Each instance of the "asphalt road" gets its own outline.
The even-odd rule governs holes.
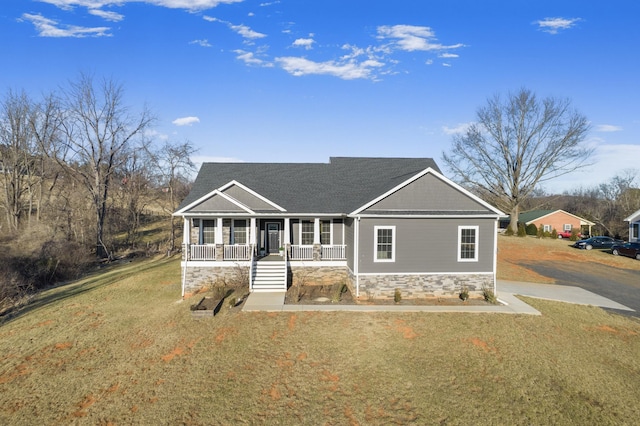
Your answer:
[[[539,274],[555,279],[557,285],[567,285],[576,286],[600,295],[635,310],[635,312],[614,310],[615,312],[633,316],[640,317],[640,271],[636,270],[617,268],[595,263],[585,263],[551,262],[547,261],[542,263],[534,262],[524,265]],[[638,262],[638,260],[629,258],[628,262]]]

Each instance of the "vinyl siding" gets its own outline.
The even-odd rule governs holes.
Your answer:
[[[210,198],[197,205],[190,209],[190,212],[247,212],[245,210],[235,204],[220,196],[215,195]]]
[[[236,200],[247,206],[252,210],[273,211],[277,211],[277,209],[270,204],[257,197],[243,189],[235,185],[233,185],[223,192]]]
[[[365,210],[365,212],[386,211],[489,211],[485,206],[449,185],[440,179],[430,174],[427,174],[383,199],[372,206]]]
[[[363,218],[360,223],[359,244],[359,273],[472,273],[493,272],[493,263],[495,224],[493,219],[435,219],[395,218],[391,219]],[[395,226],[395,262],[374,262],[374,226]],[[478,226],[477,243],[478,261],[466,262],[458,262],[458,226]]]
[[[348,218],[344,220],[345,233],[344,231],[345,236],[346,252],[347,262],[349,269],[354,270],[354,246],[355,248],[354,239],[354,232],[355,222],[353,218]]]

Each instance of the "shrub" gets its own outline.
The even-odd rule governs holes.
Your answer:
[[[469,297],[469,291],[467,286],[462,286],[461,291],[460,289],[459,297],[462,301],[466,301]]]
[[[523,223],[519,223],[518,226],[518,231],[517,235],[520,237],[525,237],[527,234],[525,226]]]
[[[395,289],[394,294],[394,301],[395,303],[399,303],[401,301],[402,297],[400,289]]]
[[[485,301],[492,304],[497,304],[497,298],[495,294],[491,288],[484,286],[483,286],[482,290],[483,296]]]
[[[578,241],[580,237],[580,230],[576,228],[573,228],[571,232],[570,239],[570,241]]]
[[[526,226],[526,235],[535,236],[537,235],[538,229],[535,225],[536,224],[530,224]]]
[[[555,228],[554,228],[550,234],[550,237],[556,239],[558,238],[558,233]]]

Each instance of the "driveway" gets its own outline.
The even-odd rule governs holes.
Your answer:
[[[543,262],[533,262],[523,265],[539,274],[554,279],[557,285],[566,285],[579,287],[607,298],[635,310],[635,312],[629,311],[612,310],[615,312],[640,317],[640,271],[636,270],[617,268],[593,262],[589,263],[574,263],[554,261],[547,261]],[[630,258],[628,262],[638,262]]]

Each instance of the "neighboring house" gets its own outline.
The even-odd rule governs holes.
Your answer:
[[[526,225],[534,224],[538,229],[542,224],[544,232],[551,232],[555,229],[557,233],[567,232],[571,233],[572,229],[576,229],[581,233],[591,235],[591,227],[596,224],[592,222],[563,210],[533,210],[535,211],[524,212],[519,215],[519,222]]]
[[[639,210],[632,214],[628,217],[623,220],[629,223],[629,242],[640,242],[640,210]]]
[[[392,297],[396,288],[401,289],[403,297],[454,295],[465,285],[472,292],[481,292],[486,287],[495,291],[497,220],[503,213],[443,176],[432,158],[358,158],[332,157],[329,163],[298,164],[294,163],[203,163],[191,191],[173,215],[184,218],[183,262],[183,296],[220,279],[229,279],[236,274],[248,276],[250,291],[285,291],[290,284],[301,281],[330,284],[344,282],[357,297]]]

